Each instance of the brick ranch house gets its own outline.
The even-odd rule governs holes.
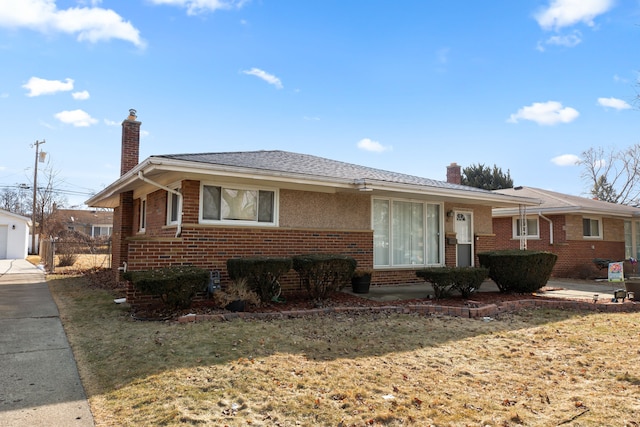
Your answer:
[[[526,212],[514,207],[493,208],[493,227],[496,238],[496,248],[521,248],[525,243],[527,249],[549,251],[558,254],[558,260],[552,274],[557,277],[586,277],[591,273],[597,272],[593,259],[598,258],[622,261],[631,257],[638,259],[640,239],[640,209],[624,205],[616,204],[529,187],[516,187],[511,189],[495,190],[496,193],[513,196],[518,195],[541,200],[540,206],[526,208]]]
[[[457,184],[380,170],[308,155],[281,151],[268,151],[159,155],[152,156],[138,163],[140,124],[133,109],[122,125],[121,177],[86,202],[90,207],[114,209],[113,240],[113,264],[115,272],[126,263],[129,270],[142,270],[174,265],[189,264],[221,272],[223,287],[226,279],[226,262],[229,258],[260,256],[289,256],[308,253],[339,253],[354,257],[362,268],[374,268],[373,284],[391,284],[419,282],[414,270],[428,266],[476,265],[476,252],[493,249],[495,245],[492,223],[492,208],[517,208],[522,205],[535,205],[539,201],[519,196],[499,194]],[[299,285],[296,272],[291,272],[280,280],[284,288],[296,289]],[[460,181],[460,167],[454,164],[448,172],[450,181]]]

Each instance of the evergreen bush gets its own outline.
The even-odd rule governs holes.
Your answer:
[[[554,266],[557,260],[557,255],[553,253],[548,252],[525,250],[502,250],[480,253],[479,252],[478,257],[481,265],[489,269],[489,276],[496,284],[501,292],[529,293],[537,291],[545,285],[549,279]]]
[[[351,282],[351,278],[356,268],[357,262],[354,258],[342,255],[328,254],[310,254],[308,255],[301,255],[293,257],[293,269],[297,272],[309,295],[313,299],[317,299],[322,300],[327,298],[334,292],[338,291]]]
[[[131,271],[124,273],[124,278],[132,283],[135,289],[143,293],[160,297],[161,301],[172,308],[178,309],[190,307],[193,299],[197,292],[205,291],[209,280],[209,271],[204,269],[191,266],[172,266],[153,270]]]
[[[416,271],[416,276],[424,279],[425,281],[430,282],[434,290],[434,295],[436,299],[441,299],[450,295],[453,290],[459,291],[463,298],[467,298],[473,293],[479,290],[480,287],[488,275],[488,269],[484,268],[466,267],[437,267],[423,269]]]
[[[238,280],[244,278],[247,280],[251,289],[256,292],[262,301],[269,301],[279,296],[280,288],[278,281],[281,276],[291,270],[292,266],[292,259],[283,257],[253,257],[249,258],[236,258],[227,260],[227,271],[231,280]]]

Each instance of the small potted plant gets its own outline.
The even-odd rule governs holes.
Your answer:
[[[356,269],[353,274],[351,279],[352,289],[353,293],[368,293],[369,291],[373,271],[369,269]]]
[[[230,311],[240,312],[245,310],[246,304],[255,305],[260,305],[260,299],[256,292],[249,289],[247,278],[240,278],[233,281],[223,289],[214,293],[214,298],[217,304],[218,305]]]

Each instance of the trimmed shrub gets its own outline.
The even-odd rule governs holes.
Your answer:
[[[326,299],[334,292],[339,291],[343,287],[349,283],[357,265],[357,261],[353,258],[344,255],[322,254],[311,254],[309,255],[301,255],[293,257],[293,269],[297,272],[309,295],[313,299]]]
[[[287,258],[253,257],[255,258],[239,258],[227,260],[227,270],[230,278],[235,281],[243,278],[247,280],[250,288],[257,293],[262,301],[269,301],[279,296],[280,288],[278,281],[281,276],[291,270],[292,266],[292,258]]]
[[[545,285],[549,279],[553,268],[557,260],[557,255],[549,252],[522,250],[503,250],[489,252],[479,253],[478,257],[481,265],[489,269],[489,276],[496,284],[501,292],[529,293],[537,291]]]
[[[437,267],[423,269],[416,271],[416,276],[422,278],[426,281],[431,283],[434,290],[434,295],[436,299],[441,299],[450,295],[452,290],[458,290],[463,298],[467,298],[479,289],[481,285],[488,275],[489,270],[485,268],[465,267]]]
[[[197,292],[205,291],[209,280],[209,271],[204,269],[191,266],[173,266],[154,270],[134,271],[129,271],[124,274],[124,278],[132,283],[135,289],[143,293],[151,295],[159,296],[163,303],[173,308],[186,308],[190,306],[193,299]]]

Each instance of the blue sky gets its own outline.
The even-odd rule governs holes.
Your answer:
[[[0,53],[2,60],[0,87],[1,125],[0,188],[32,182],[36,140],[47,140],[42,146],[70,205],[81,205],[90,195],[119,178],[121,122],[134,107],[142,124],[141,159],[157,154],[275,149],[305,153],[378,168],[444,180],[449,163],[496,165],[510,172],[515,184],[586,196],[589,188],[575,162],[590,147],[626,148],[637,143],[638,36],[640,32],[640,2],[636,0],[451,0],[443,1],[317,0],[102,0],[0,0]]]

